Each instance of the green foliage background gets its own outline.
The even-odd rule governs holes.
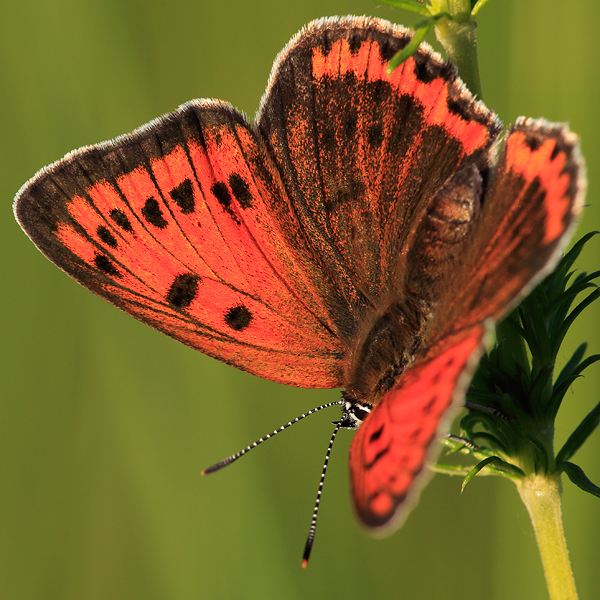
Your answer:
[[[387,540],[373,540],[360,532],[350,509],[346,460],[351,433],[341,432],[332,458],[312,561],[307,571],[300,570],[300,558],[335,409],[307,420],[225,471],[202,479],[201,469],[317,404],[338,398],[338,392],[297,390],[263,381],[209,359],[140,324],[77,286],[37,252],[12,219],[11,201],[18,188],[41,167],[74,148],[120,135],[194,97],[219,97],[254,115],[275,55],[303,24],[322,15],[365,13],[409,24],[408,15],[364,0],[226,2],[179,0],[27,0],[3,3],[0,21],[0,288],[0,597],[8,599],[293,599],[428,598],[465,599],[547,598],[528,515],[508,480],[475,479],[460,497],[460,480],[437,476],[402,530]],[[486,102],[508,123],[521,114],[569,122],[581,136],[590,176],[588,204],[580,233],[599,227],[600,97],[599,6],[595,0],[491,0],[478,19],[482,86]],[[599,585],[600,502],[564,481],[565,526],[582,599],[594,597]],[[567,397],[559,419],[559,445],[598,400],[600,371],[594,366]],[[567,358],[582,339],[589,339],[591,352],[600,352],[599,309],[596,305],[574,329],[563,350]],[[600,434],[574,458],[594,482],[600,483]],[[598,240],[591,242],[578,264],[589,271],[599,268]]]

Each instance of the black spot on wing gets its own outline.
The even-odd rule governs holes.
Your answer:
[[[472,110],[469,102],[460,96],[456,98],[452,98],[450,93],[447,98],[447,106],[449,111],[453,114],[460,116],[463,120],[467,121],[471,120],[471,114]]]
[[[345,141],[351,141],[356,135],[357,129],[358,117],[356,111],[351,111],[344,117],[343,128],[343,136]]]
[[[249,309],[243,305],[238,305],[229,309],[225,315],[225,323],[231,328],[237,331],[240,331],[247,328],[252,320],[253,316]]]
[[[117,248],[117,240],[107,228],[103,225],[99,225],[97,229],[97,234],[101,241],[105,244],[113,248]]]
[[[327,30],[322,31],[322,38],[321,47],[324,55],[328,55],[332,48],[334,40],[333,38]]]
[[[426,404],[422,406],[422,410],[423,414],[428,415],[432,410],[438,401],[438,396],[434,394],[431,397]]]
[[[120,209],[115,208],[110,211],[110,216],[117,226],[130,234],[133,230],[131,224],[128,218],[124,212]]]
[[[166,300],[171,306],[177,309],[184,309],[190,306],[197,294],[198,290],[198,284],[200,279],[197,275],[190,273],[187,273],[176,276],[171,286],[167,295]]]
[[[399,51],[408,43],[408,40],[393,40],[387,36],[386,36],[381,38],[377,41],[381,58],[385,62],[389,62],[395,55]]]
[[[369,469],[373,467],[376,463],[388,453],[390,449],[389,446],[380,450],[370,462],[365,465],[367,469]]]
[[[367,136],[367,140],[370,147],[375,150],[379,149],[384,139],[383,131],[383,127],[381,123],[375,123],[369,128]]]
[[[348,43],[351,54],[356,54],[359,50],[361,46],[362,42],[361,38],[358,34],[358,32],[352,32],[348,38]]]
[[[380,438],[383,431],[384,425],[382,424],[379,428],[372,433],[371,434],[369,438],[369,443],[371,443],[376,441]]]
[[[110,276],[115,277],[120,277],[121,275],[113,264],[108,257],[102,254],[97,254],[94,259],[94,263],[97,268],[104,273]]]
[[[221,206],[228,212],[233,216],[235,216],[232,209],[231,205],[232,201],[231,195],[228,189],[226,184],[223,182],[215,182],[211,187],[211,191]]]
[[[247,182],[242,177],[236,173],[230,174],[230,176],[228,181],[234,196],[239,203],[242,209],[246,209],[251,207],[253,203],[253,198]]]
[[[163,215],[158,202],[155,198],[151,197],[146,200],[146,201],[141,211],[145,219],[151,224],[160,229],[164,229],[168,224]]]
[[[186,179],[181,183],[170,191],[170,195],[174,202],[180,207],[183,214],[189,214],[193,212],[195,208],[195,201],[192,183],[190,179]]]
[[[541,146],[543,141],[540,137],[536,136],[529,136],[525,138],[525,143],[529,149],[533,152],[537,151]]]
[[[438,77],[442,77],[449,82],[453,77],[453,69],[448,63],[442,64],[433,61],[433,60],[428,54],[417,52],[413,57],[415,64],[414,73],[418,80],[425,84],[429,84]]]

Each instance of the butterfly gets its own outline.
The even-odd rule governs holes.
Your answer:
[[[497,116],[471,95],[449,64],[425,44],[390,75],[387,64],[410,41],[410,31],[379,19],[347,17],[317,20],[304,27],[278,55],[253,125],[227,102],[197,99],[118,139],[73,151],[37,174],[18,191],[14,208],[18,222],[41,252],[83,286],[145,323],[210,356],[271,381],[307,388],[342,388],[340,427],[356,429],[349,456],[352,500],[358,520],[370,531],[390,532],[401,524],[427,478],[424,465],[435,453],[434,441],[464,397],[466,387],[485,345],[486,333],[555,263],[582,208],[585,183],[577,137],[564,125],[520,117],[504,134]]]

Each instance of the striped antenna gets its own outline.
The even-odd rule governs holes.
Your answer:
[[[333,444],[337,434],[342,425],[344,418],[338,422],[334,422],[335,426],[327,451],[318,488],[317,496],[314,509],[310,528],[304,550],[302,561],[302,567],[306,568],[315,538],[317,518],[326,472]]]
[[[293,420],[261,438],[256,441],[239,452],[226,458],[202,471],[202,475],[204,475],[215,472],[234,462],[249,451],[268,439],[304,418],[321,410],[336,405],[342,405],[343,399],[335,402],[331,402],[317,407],[307,412],[302,414]],[[315,516],[312,521],[316,522]],[[322,489],[322,483],[320,487]]]

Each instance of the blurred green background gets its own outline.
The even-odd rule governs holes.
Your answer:
[[[0,18],[0,198],[1,331],[0,382],[0,599],[255,599],[345,598],[543,599],[547,597],[530,522],[511,482],[487,478],[475,479],[460,496],[460,480],[437,476],[425,490],[419,506],[402,529],[389,539],[374,540],[361,533],[353,517],[348,494],[347,451],[352,434],[342,431],[332,457],[311,565],[302,571],[300,561],[322,463],[336,409],[303,422],[222,473],[202,479],[200,470],[317,404],[337,399],[339,392],[298,390],[266,382],[209,359],[142,325],[79,287],[40,255],[12,219],[11,204],[14,194],[39,168],[81,145],[98,142],[128,131],[196,96],[226,99],[253,116],[275,56],[299,27],[314,18],[336,14],[369,14],[408,24],[408,15],[364,0],[243,1],[173,0],[28,0],[3,3]],[[588,205],[579,233],[599,227],[600,96],[599,4],[594,0],[491,0],[478,18],[481,77],[486,102],[508,123],[521,114],[569,122],[581,138],[590,176]],[[600,542],[600,502],[564,481],[565,526],[581,598],[597,597]],[[598,400],[600,369],[596,367],[574,385],[559,416],[559,445]],[[599,305],[590,309],[564,344],[564,357],[586,338],[592,352],[600,352]],[[596,483],[600,483],[600,432],[574,459]],[[577,263],[588,271],[599,268],[599,241],[594,240]]]

